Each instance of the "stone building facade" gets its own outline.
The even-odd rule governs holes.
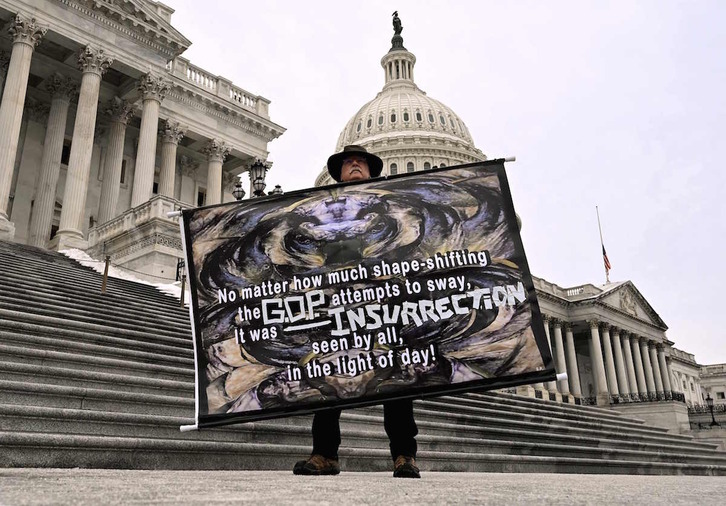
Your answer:
[[[3,92],[0,111],[0,238],[56,249],[81,248],[98,257],[109,256],[113,262],[161,279],[173,278],[177,258],[182,257],[178,225],[165,215],[170,210],[231,200],[236,177],[256,161],[268,158],[268,143],[285,131],[269,118],[269,100],[234,85],[230,80],[199,68],[180,56],[191,43],[171,25],[172,8],[151,0],[0,0],[0,21],[10,29],[0,35],[0,75]]]

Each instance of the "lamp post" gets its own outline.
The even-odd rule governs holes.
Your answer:
[[[266,185],[265,178],[266,173],[269,167],[266,163],[258,159],[256,159],[249,169],[250,179],[255,192],[253,192],[256,197],[263,196]]]
[[[239,201],[243,199],[246,193],[242,186],[241,180],[238,179],[238,180],[232,192],[233,195],[236,200]]]
[[[712,397],[711,398],[710,393],[708,393],[706,399],[706,403],[708,407],[712,418],[712,422],[710,423],[710,427],[719,426],[721,425],[715,421],[714,412],[714,401]]]

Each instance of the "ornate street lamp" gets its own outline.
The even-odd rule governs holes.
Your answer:
[[[263,196],[266,185],[265,178],[266,173],[269,167],[266,163],[258,159],[249,167],[250,180],[254,189],[254,194],[256,197]]]
[[[236,200],[239,201],[243,199],[246,193],[242,186],[241,180],[238,180],[232,192],[233,195]]]
[[[276,185],[272,191],[269,193],[272,195],[279,195],[283,194],[283,191],[280,185]]]
[[[718,426],[720,427],[720,424],[715,421],[714,412],[714,401],[712,397],[711,398],[710,393],[708,393],[706,399],[706,403],[710,411],[711,417],[712,417],[712,421],[710,424],[711,427]]]

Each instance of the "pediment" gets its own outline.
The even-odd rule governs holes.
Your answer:
[[[127,30],[138,36],[163,47],[170,56],[175,56],[181,53],[192,44],[157,11],[157,7],[151,2],[147,0],[80,0],[79,3],[99,14],[109,21],[111,26],[115,26],[123,31]]]
[[[599,298],[601,302],[633,317],[667,330],[667,326],[665,323],[639,291],[629,280],[610,290],[605,291]]]

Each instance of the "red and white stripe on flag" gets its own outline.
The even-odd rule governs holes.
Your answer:
[[[603,259],[605,267],[607,271],[611,270],[611,265],[609,260],[605,249],[603,244],[602,248],[603,258]]]

